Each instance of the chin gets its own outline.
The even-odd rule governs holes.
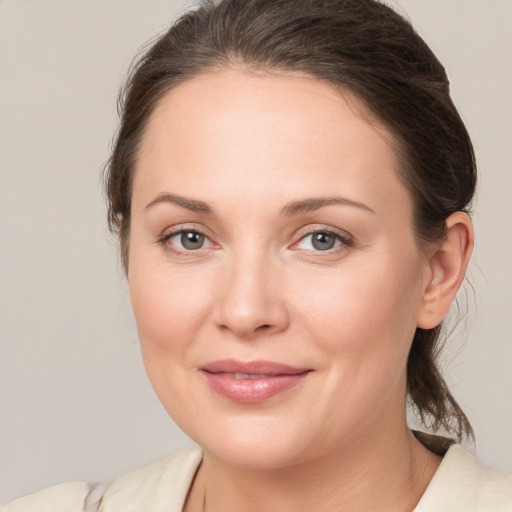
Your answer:
[[[295,434],[289,424],[285,427],[273,418],[247,418],[239,419],[233,418],[223,424],[211,425],[206,432],[185,432],[206,451],[227,464],[242,468],[276,469],[299,463],[303,457],[307,443],[303,436]]]
[[[236,467],[250,469],[278,469],[297,464],[298,460],[297,450],[290,446],[285,446],[277,442],[270,444],[264,444],[256,440],[239,439],[234,442],[228,442],[224,443],[218,442],[211,446],[204,446],[205,450],[225,463]]]

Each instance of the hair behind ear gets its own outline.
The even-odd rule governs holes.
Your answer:
[[[426,329],[417,328],[408,360],[407,369],[407,384],[409,396],[414,410],[424,425],[435,431],[442,429],[448,432],[453,432],[459,441],[465,438],[474,439],[474,432],[467,417],[451,393],[436,363],[441,348],[437,342],[443,326],[439,325],[433,329]]]
[[[474,236],[471,220],[465,212],[456,212],[447,218],[445,235],[441,243],[434,245],[428,257],[430,272],[430,278],[424,293],[416,331],[409,356],[407,368],[408,392],[414,408],[423,423],[435,431],[441,428],[454,433],[460,441],[464,437],[474,438],[474,433],[469,421],[449,390],[436,362],[442,347],[438,341],[443,328],[441,323],[447,314],[464,279],[474,243]]]

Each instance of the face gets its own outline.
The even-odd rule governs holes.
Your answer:
[[[284,466],[344,449],[376,429],[405,422],[406,360],[416,326],[428,273],[412,229],[413,207],[410,195],[397,176],[398,163],[390,134],[361,111],[363,107],[352,97],[314,79],[296,75],[255,74],[235,69],[199,76],[176,87],[163,98],[152,115],[140,148],[134,179],[128,280],[145,364],[152,383],[162,403],[181,428],[210,453],[230,463],[251,467]]]

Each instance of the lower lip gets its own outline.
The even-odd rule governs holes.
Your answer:
[[[305,379],[309,372],[297,374],[290,374],[280,375],[257,379],[237,379],[221,374],[202,371],[212,389],[219,394],[232,401],[240,403],[257,403],[265,401],[274,396],[293,388]]]

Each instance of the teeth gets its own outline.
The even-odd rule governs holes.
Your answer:
[[[254,374],[232,373],[222,373],[224,376],[236,379],[236,380],[247,379],[251,379],[253,380],[258,379],[262,379],[271,377],[270,375],[266,374]]]

